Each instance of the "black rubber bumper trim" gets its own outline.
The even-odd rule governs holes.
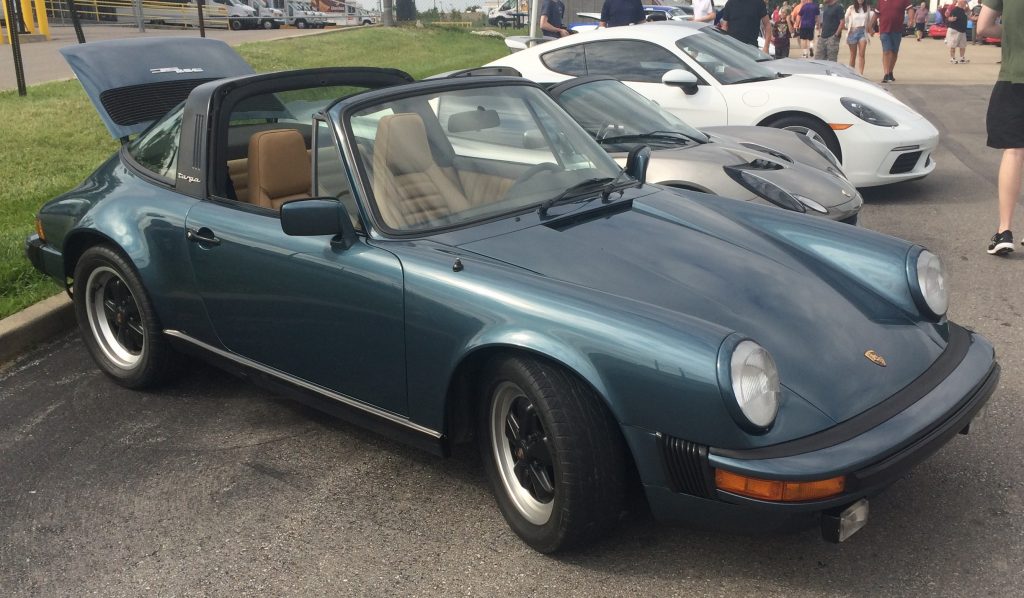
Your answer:
[[[856,416],[819,433],[778,444],[759,448],[737,450],[733,449],[711,448],[710,454],[739,459],[767,459],[784,457],[811,452],[839,444],[855,437],[890,419],[932,391],[954,371],[964,359],[972,344],[971,333],[956,324],[949,323],[949,339],[945,349],[932,366],[913,381],[886,400]]]

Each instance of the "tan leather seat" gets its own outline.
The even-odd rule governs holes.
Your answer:
[[[290,200],[310,197],[311,183],[311,163],[302,134],[293,128],[257,132],[249,139],[248,160],[248,202],[261,206],[277,210],[285,202]]]
[[[463,193],[434,161],[427,139],[425,127],[420,116],[414,113],[401,113],[382,117],[378,124],[373,153],[373,191],[377,205],[385,224],[393,229],[405,229],[470,208],[470,203]]]

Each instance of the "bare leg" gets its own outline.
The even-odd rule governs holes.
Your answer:
[[[848,44],[850,51],[850,57],[849,66],[855,69],[858,52],[858,44]]]
[[[890,64],[888,72],[893,75],[895,65],[896,65],[898,58],[898,52],[891,52]]]
[[[883,51],[882,56],[883,73],[888,74],[892,72],[893,58],[893,52],[889,51]]]
[[[858,52],[857,61],[857,70],[862,76],[864,71],[865,65],[865,59],[867,43],[867,40],[861,40],[858,45],[857,52]]]
[[[1022,175],[1024,168],[1024,148],[1004,149],[998,177],[999,189],[999,227],[997,233],[1010,229],[1014,210],[1020,195]]]

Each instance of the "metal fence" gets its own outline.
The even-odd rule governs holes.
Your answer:
[[[199,28],[199,18],[196,3],[163,2],[150,0],[75,0],[79,20],[84,24],[121,25],[135,27],[152,24],[191,27]],[[221,4],[206,2],[203,8],[204,20],[206,27],[229,27],[229,20],[226,8]],[[46,5],[51,24],[71,25],[71,18],[69,3],[64,0],[47,0]]]

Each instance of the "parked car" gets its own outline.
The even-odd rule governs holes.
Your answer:
[[[863,201],[858,191],[845,177],[831,153],[823,146],[795,133],[766,127],[710,127],[699,131],[613,78],[594,76],[573,79],[551,87],[548,93],[621,165],[625,165],[629,152],[641,144],[653,148],[646,180],[659,184],[777,206],[790,210],[856,224]]]
[[[928,34],[932,39],[937,39],[944,40],[947,34],[948,28],[945,24],[934,24],[929,27]]]
[[[860,188],[922,178],[935,169],[932,153],[938,142],[938,130],[923,116],[875,84],[850,78],[819,75],[781,75],[725,42],[722,35],[706,25],[675,21],[604,29],[548,42],[511,54],[488,64],[515,68],[529,79],[556,82],[583,75],[612,75],[696,127],[723,125],[765,125],[809,134],[835,154],[849,180]],[[672,83],[662,80],[667,72],[683,72]]]
[[[227,45],[211,39],[147,38],[97,42],[61,48],[107,127],[124,145],[80,185],[43,205],[25,251],[36,268],[69,287],[85,346],[103,372],[127,388],[153,387],[171,373],[177,350],[198,355],[330,411],[439,454],[475,437],[501,513],[524,542],[544,553],[582,544],[607,532],[619,519],[629,485],[636,478],[657,518],[743,521],[759,525],[798,513],[821,518],[826,538],[841,541],[867,523],[868,499],[969,426],[997,384],[999,366],[986,339],[949,321],[944,271],[938,258],[919,245],[854,227],[762,206],[644,184],[648,149],[637,149],[623,171],[538,85],[517,77],[474,77],[418,82],[392,69],[332,68],[257,74]]]

